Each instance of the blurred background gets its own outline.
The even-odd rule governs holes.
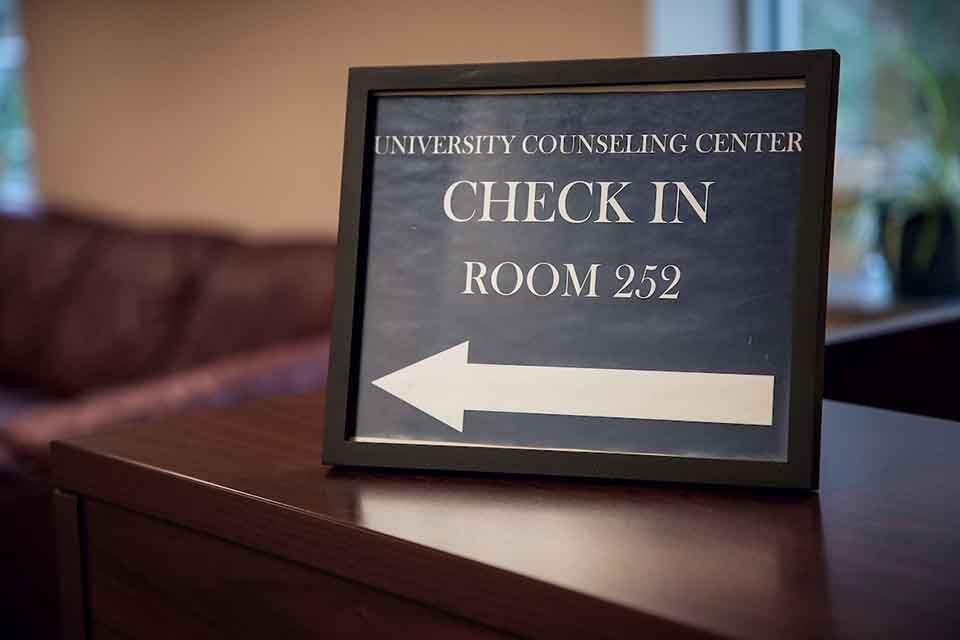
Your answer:
[[[829,295],[829,332],[953,306],[960,295],[960,130],[960,61],[954,51],[960,20],[960,3],[944,0],[685,0],[532,2],[525,0],[376,1],[132,0],[0,0],[0,511],[3,515],[0,568],[17,579],[2,582],[0,628],[43,638],[56,625],[46,465],[49,440],[203,406],[227,405],[271,395],[322,389],[325,382],[347,70],[349,66],[427,64],[834,48],[842,55]]]

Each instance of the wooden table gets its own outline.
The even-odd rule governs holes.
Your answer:
[[[790,638],[943,637],[960,630],[960,424],[829,402],[824,410],[822,491],[813,494],[529,478],[353,471],[320,465],[323,397],[305,396],[108,432],[53,445],[64,615],[71,637],[103,638],[494,637],[658,638],[689,637]]]

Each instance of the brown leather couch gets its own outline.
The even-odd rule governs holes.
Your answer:
[[[52,522],[46,478],[46,458],[49,441],[105,427],[208,406],[234,404],[272,395],[316,390],[324,386],[333,282],[334,244],[320,240],[275,241],[258,244],[206,233],[131,229],[52,209],[29,219],[0,215],[0,523],[0,637],[51,637],[56,629],[56,581]]]

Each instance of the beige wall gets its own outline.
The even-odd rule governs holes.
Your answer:
[[[46,200],[107,212],[142,225],[186,224],[259,234],[336,233],[347,66],[417,64],[641,55],[643,51],[644,13],[643,2],[562,0],[551,2],[478,0],[369,2],[178,0],[26,0],[23,23],[29,46],[26,81],[37,144],[37,167],[40,190]]]

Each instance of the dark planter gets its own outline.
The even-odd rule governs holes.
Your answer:
[[[889,213],[889,207],[884,207],[880,217],[881,245],[891,271],[898,295],[905,298],[915,298],[945,296],[960,294],[960,273],[958,269],[957,228],[952,212],[945,208],[927,212],[918,211],[903,218]]]

